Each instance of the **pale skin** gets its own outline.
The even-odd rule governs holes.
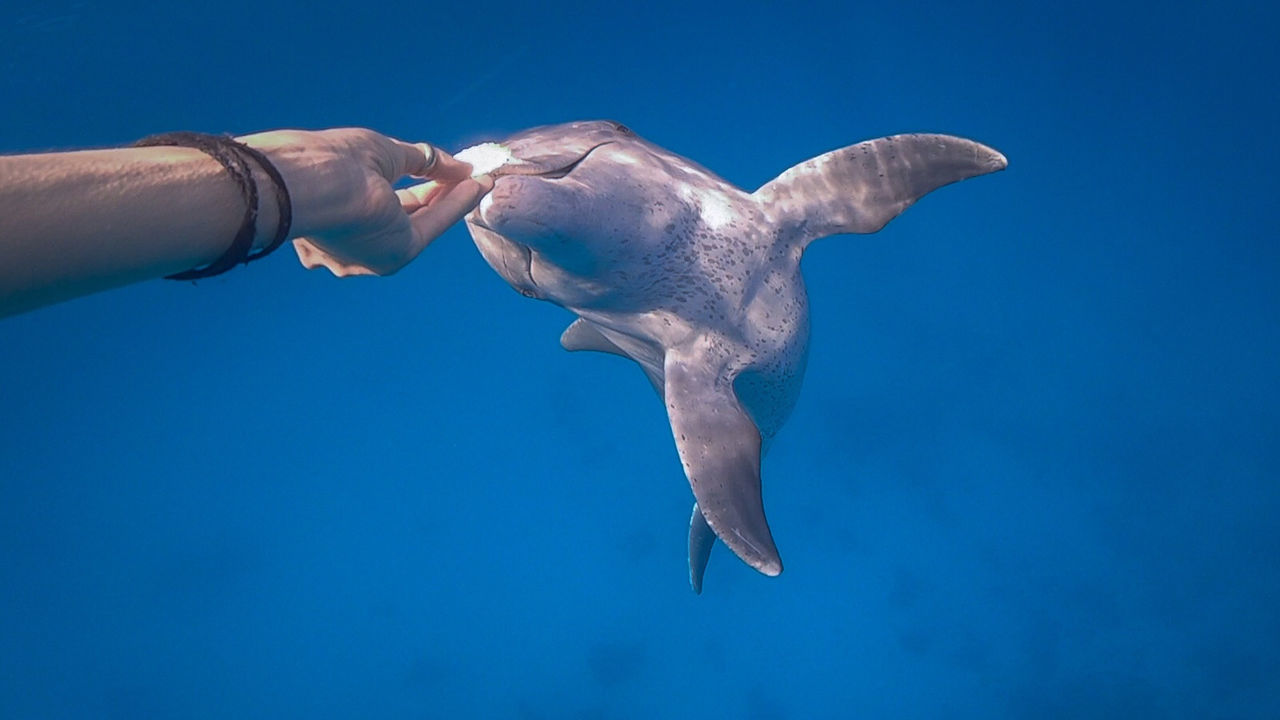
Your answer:
[[[0,157],[0,318],[83,295],[208,265],[226,251],[246,211],[237,185],[218,162],[200,150],[178,147],[145,147],[36,154]],[[403,142],[360,127],[318,131],[282,130],[243,136],[236,139],[263,152],[280,172],[291,195],[293,218],[290,236],[301,264],[310,269],[325,268],[338,276],[391,275],[409,263],[429,244],[474,207],[493,184],[487,176],[472,178],[470,166],[435,148],[435,161],[428,167],[428,146]],[[268,175],[254,168],[260,197],[255,251],[268,244],[276,228],[279,211]],[[425,178],[427,182],[394,191],[392,183],[406,175]]]

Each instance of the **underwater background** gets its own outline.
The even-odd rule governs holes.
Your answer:
[[[302,270],[291,250],[199,284],[153,281],[0,320],[0,718],[1280,718],[1280,156],[1275,3],[624,3],[7,3],[0,12],[0,153],[120,145],[160,131],[244,132],[357,125],[454,150],[543,123],[607,117],[751,190],[812,155],[901,131],[946,132],[985,142],[1009,156],[1009,170],[935,191],[876,235],[835,237],[813,244],[804,263],[813,315],[809,372],[797,406],[764,462],[765,505],[787,572],[766,579],[717,546],[701,597],[688,587],[684,546],[691,499],[660,403],[636,366],[606,355],[565,353],[556,342],[571,315],[516,294],[484,264],[460,223],[395,277],[344,279]]]

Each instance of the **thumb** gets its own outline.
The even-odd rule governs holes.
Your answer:
[[[410,216],[416,245],[420,245],[419,250],[427,245],[464,217],[469,212],[476,207],[483,196],[493,188],[493,180],[486,175],[478,178],[464,180],[448,190],[428,206],[417,209]]]

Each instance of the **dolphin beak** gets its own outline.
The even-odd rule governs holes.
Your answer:
[[[562,178],[567,175],[597,149],[612,142],[602,142],[573,155],[568,156],[557,154],[547,157],[520,158],[513,155],[515,162],[510,162],[493,170],[490,174],[495,180],[503,176],[514,175],[537,176],[552,179]]]

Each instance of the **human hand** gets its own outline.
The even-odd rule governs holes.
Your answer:
[[[410,262],[431,242],[470,211],[494,185],[489,177],[470,178],[472,167],[435,147],[435,161],[430,163],[425,145],[413,145],[360,127],[317,131],[281,130],[245,136],[237,139],[265,153],[283,176],[292,199],[294,247],[303,265],[309,269],[325,267],[338,276],[392,274]],[[428,178],[429,182],[395,191],[391,184],[406,174]]]

